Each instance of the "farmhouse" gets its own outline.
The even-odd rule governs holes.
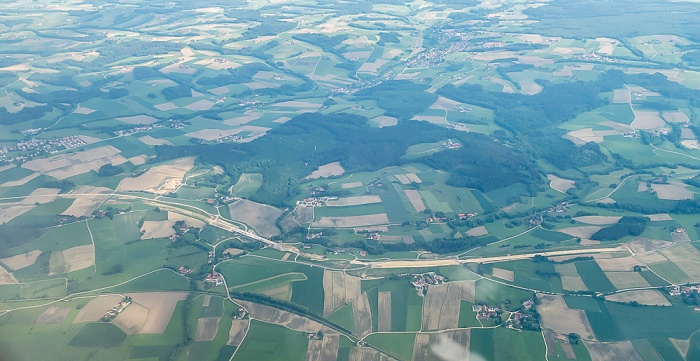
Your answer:
[[[223,284],[223,276],[219,273],[215,271],[211,273],[206,275],[204,282],[211,284],[213,284],[216,286]]]
[[[441,285],[445,282],[443,277],[433,272],[430,272],[425,274],[415,275],[413,280],[411,283],[415,288],[418,293],[422,297],[427,290],[429,285]]]
[[[472,311],[477,313],[477,319],[487,319],[489,318],[498,316],[499,307],[491,307],[484,305],[473,305],[472,307]]]

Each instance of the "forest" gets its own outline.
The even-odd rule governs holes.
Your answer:
[[[260,190],[251,199],[259,202],[281,206],[286,205],[301,192],[300,184],[304,181],[304,177],[321,165],[339,161],[347,172],[374,171],[390,166],[417,162],[450,172],[449,184],[489,191],[522,182],[534,190],[542,178],[541,171],[533,160],[515,148],[509,147],[484,134],[457,132],[425,122],[401,121],[398,126],[383,128],[372,128],[364,117],[346,114],[323,115],[316,113],[306,113],[298,116],[260,138],[248,143],[232,143],[209,145],[165,146],[157,147],[158,160],[167,160],[189,155],[199,155],[202,162],[221,165],[235,180],[243,173],[263,173],[264,182]],[[464,145],[461,150],[453,151],[448,155],[443,152],[420,158],[408,159],[403,158],[408,147],[419,143],[443,141],[449,138],[460,142]],[[283,154],[277,149],[287,149]]]

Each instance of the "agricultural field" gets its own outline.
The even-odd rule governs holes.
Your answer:
[[[12,0],[0,3],[0,89],[0,360],[44,360],[48,354],[71,360],[407,360],[572,360],[699,360],[700,214],[700,57],[696,3],[679,1],[550,2],[378,1],[135,1],[104,4],[98,1]]]

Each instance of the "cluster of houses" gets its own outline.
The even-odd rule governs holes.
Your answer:
[[[485,305],[473,305],[472,307],[472,311],[476,313],[477,313],[476,319],[482,320],[498,316],[498,311],[501,310],[497,307],[492,307]]]
[[[569,210],[569,207],[567,202],[563,202],[549,208],[548,212],[552,212],[561,213],[565,212]]]
[[[327,197],[323,196],[325,197],[311,197],[300,200],[295,203],[298,205],[305,206],[309,206],[320,207],[325,206],[325,202],[333,200],[338,200],[338,197]]]
[[[0,162],[7,163],[22,163],[39,156],[51,153],[55,153],[60,150],[67,149],[71,149],[87,145],[87,143],[77,136],[69,136],[42,140],[40,139],[22,140],[13,145],[0,147]],[[41,131],[43,128],[31,129],[33,130]],[[8,157],[11,152],[16,155]]]
[[[180,275],[185,276],[190,274],[193,272],[192,270],[185,266],[180,266],[177,271]]]
[[[213,272],[208,274],[205,277],[204,282],[210,284],[212,284],[216,286],[223,284],[223,276],[219,273],[215,271],[211,271]]]
[[[405,63],[410,67],[428,67],[442,63],[451,54],[480,48],[487,49],[499,48],[505,45],[501,42],[497,42],[471,43],[473,35],[456,31],[455,29],[440,30],[440,39],[437,44],[449,44],[444,48],[435,48],[418,53],[415,57],[410,59]]]
[[[128,129],[122,130],[118,130],[111,132],[115,136],[126,136],[141,132],[148,131],[155,128],[160,126],[157,124],[152,124],[148,125],[139,125],[135,127]]]
[[[307,338],[310,340],[321,340],[323,337],[323,333],[320,331],[316,332],[306,332]]]
[[[208,254],[208,258],[207,262],[208,264],[212,264],[214,261],[215,256],[215,252],[213,251],[209,251]]]
[[[577,60],[587,61],[606,62],[618,62],[618,60],[613,58],[608,57],[594,52],[592,53],[587,53],[577,54],[572,57],[572,59]]]
[[[675,286],[676,285],[668,287],[670,296],[679,296],[683,294],[691,294],[689,293],[697,292],[699,289],[697,285]]]
[[[429,272],[424,274],[414,275],[413,279],[411,283],[417,291],[418,295],[422,297],[425,293],[430,285],[441,285],[445,283],[444,277],[438,275],[434,272]]]
[[[123,312],[132,302],[131,297],[127,296],[122,299],[122,301],[112,308],[105,313],[102,318],[103,322],[108,322],[112,321],[115,317]]]
[[[459,149],[463,146],[461,145],[463,144],[454,142],[450,139],[448,141],[443,143],[443,146],[447,148],[447,149],[454,150]],[[457,123],[460,124],[462,123]]]

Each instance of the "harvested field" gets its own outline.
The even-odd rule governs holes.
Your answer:
[[[356,182],[350,182],[341,184],[341,188],[343,189],[347,189],[356,188],[363,186],[363,183],[360,181]]]
[[[457,331],[451,331],[437,334],[433,333],[429,334],[423,333],[417,333],[414,344],[413,361],[432,361],[436,360],[449,361],[462,361],[469,360],[470,330],[459,330]]]
[[[117,190],[126,191],[142,191],[157,194],[167,194],[175,191],[179,188],[186,173],[194,167],[194,158],[188,157],[175,160],[162,165],[156,166],[150,169],[143,174],[135,178],[126,178],[121,181]]]
[[[649,188],[646,182],[640,182],[638,185],[637,193],[638,192],[647,192]]]
[[[214,105],[214,103],[210,101],[206,100],[201,100],[185,106],[183,107],[186,109],[194,111],[202,111],[211,109]]]
[[[418,184],[422,183],[422,180],[414,173],[408,173],[405,175],[411,183],[418,183]]]
[[[423,212],[426,208],[426,207],[419,192],[416,190],[404,190],[404,192],[407,197],[417,213]]]
[[[438,286],[429,286],[428,291],[424,299],[423,305],[422,326],[422,330],[439,330],[452,329],[458,327],[458,317],[454,316],[459,314],[461,300],[466,300],[471,302],[475,302],[475,281],[454,281]]]
[[[573,219],[579,222],[594,225],[609,225],[617,223],[622,217],[620,216],[581,216],[579,217],[574,217]]]
[[[325,270],[323,276],[324,302],[324,317],[328,316],[347,304],[353,302],[359,302],[361,297],[361,281],[359,277],[350,276],[340,271],[333,271]]]
[[[95,110],[87,107],[83,107],[79,105],[77,109],[75,109],[74,113],[76,114],[87,115],[91,114],[97,110]]]
[[[277,219],[283,212],[275,207],[247,200],[242,199],[228,205],[232,219],[246,224],[253,228],[257,234],[264,237],[268,237],[281,234],[281,232],[275,223]]]
[[[372,317],[371,310],[367,293],[362,293],[360,297],[352,303],[353,312],[354,320],[354,327],[353,334],[359,337],[363,337],[372,332]]]
[[[682,183],[662,184],[657,184],[655,183],[651,185],[654,192],[656,192],[657,198],[661,200],[679,200],[694,199],[694,193],[683,186]]]
[[[321,330],[325,333],[331,333],[334,332],[317,322],[301,316],[271,307],[237,299],[234,301],[248,310],[252,318],[269,323],[278,324],[299,332],[316,332]]]
[[[134,335],[140,333],[145,323],[149,313],[149,309],[133,301],[130,306],[126,308],[123,312],[113,319],[112,323],[118,327],[128,335]]]
[[[243,340],[248,329],[249,325],[249,320],[241,320],[233,319],[231,327],[229,333],[229,339],[226,344],[232,346],[239,346]]]
[[[377,124],[379,128],[394,126],[398,124],[398,119],[393,117],[387,116],[379,116],[374,118],[371,120]]]
[[[61,307],[51,306],[38,316],[36,320],[35,324],[57,324],[62,323],[67,316],[71,310],[71,308],[65,307]]]
[[[47,158],[34,159],[23,164],[22,167],[28,169],[39,172],[61,180],[80,174],[86,173],[92,171],[96,171],[102,166],[106,164],[118,165],[127,162],[126,158],[122,157],[119,150],[112,146],[104,146],[92,149],[69,154],[63,154],[54,156]]]
[[[660,240],[656,240],[645,238],[636,238],[627,243],[633,252],[637,253],[654,251],[660,249],[670,246],[671,242]]]
[[[86,216],[92,214],[92,212],[96,210],[112,192],[110,188],[102,187],[82,186],[73,193],[82,195],[73,197],[76,199],[73,202],[65,211],[61,213],[62,215],[78,217]],[[64,197],[71,197],[70,193]]]
[[[168,111],[180,108],[178,106],[171,102],[167,102],[165,103],[154,105],[154,108],[160,111]]]
[[[320,166],[320,167],[305,178],[306,179],[316,179],[324,177],[339,176],[345,173],[345,169],[341,166],[340,162],[334,162],[324,165]]]
[[[690,280],[695,280],[700,279],[700,251],[691,244],[689,243],[679,243],[670,248],[659,251],[667,258],[674,263],[689,276]]]
[[[150,124],[154,123],[158,121],[157,119],[151,116],[145,115],[136,115],[138,116],[119,117],[115,119],[124,123],[137,125],[140,124]]]
[[[469,236],[476,237],[485,235],[489,234],[489,233],[485,226],[481,226],[470,229],[465,233]]]
[[[319,340],[309,340],[307,346],[306,356],[305,361],[321,361],[321,354],[323,343],[323,339]]]
[[[292,119],[291,117],[281,117],[273,121],[273,123],[283,124]]]
[[[454,111],[459,106],[463,104],[461,103],[453,100],[442,96],[439,96],[437,100],[430,107],[430,109],[436,109],[441,110]]]
[[[7,266],[10,270],[14,271],[20,269],[33,265],[38,257],[42,252],[39,250],[33,250],[22,254],[18,255],[1,259],[0,260],[3,264]]]
[[[664,127],[666,124],[662,118],[659,115],[658,111],[645,111],[635,110],[635,118],[631,125],[634,129],[649,130],[655,130]]]
[[[661,306],[671,306],[671,304],[661,292],[657,290],[638,290],[636,291],[629,291],[606,296],[606,300],[616,302],[625,303],[635,301],[642,305]]]
[[[623,272],[627,271],[632,272],[635,265],[640,265],[639,260],[632,256],[627,257],[603,259],[599,258],[595,258],[596,263],[598,264],[603,271],[612,271]]]
[[[170,237],[176,233],[173,227],[175,222],[171,221],[144,221],[141,230],[142,233],[141,238],[142,240],[147,239],[166,238]]]
[[[539,94],[543,89],[543,87],[535,82],[529,81],[519,81],[518,84],[519,84],[521,89],[521,93],[527,95],[532,95]]]
[[[197,327],[195,337],[195,341],[212,341],[217,334],[219,325],[220,317],[209,317],[205,318],[199,318],[197,323]]]
[[[359,347],[359,346],[351,349],[349,356],[349,361],[380,361],[391,360],[386,358],[373,348],[367,347]]]
[[[412,183],[411,182],[408,177],[404,174],[397,174],[395,175],[394,175],[399,182],[404,185],[408,184]]]
[[[631,92],[627,89],[615,89],[613,95],[613,103],[616,104],[629,104],[631,101]]]
[[[610,281],[617,289],[626,289],[640,287],[648,287],[649,283],[637,272],[605,272],[605,275]]]
[[[224,250],[223,254],[228,254],[232,256],[233,256],[244,253],[245,251],[235,248],[226,248],[228,249]]]
[[[148,316],[140,333],[145,334],[162,334],[169,323],[178,301],[186,300],[187,296],[187,292],[147,292],[139,293],[129,294],[135,302],[149,309]]]
[[[590,354],[592,361],[645,361],[636,350],[630,341],[621,341],[619,342],[584,342]]]
[[[123,300],[123,296],[119,295],[103,295],[92,299],[82,307],[74,319],[72,323],[95,322],[99,321],[106,312]]]
[[[94,245],[90,244],[71,248],[61,251],[63,262],[63,272],[58,273],[67,273],[90,267],[94,266],[95,258],[94,249]],[[49,275],[53,275],[50,271]],[[53,257],[50,262],[53,261]]]
[[[36,206],[32,205],[16,205],[16,203],[12,203],[14,204],[0,205],[0,224],[6,223],[17,217],[18,217],[32,210]]]
[[[547,177],[550,181],[550,187],[553,189],[562,193],[564,193],[575,186],[575,181],[562,178],[556,176],[552,174],[548,174]]]
[[[598,51],[597,52],[604,55],[613,55],[614,49],[614,45],[612,45],[617,43],[618,42],[613,39],[605,38],[596,38],[596,41],[598,41],[599,45]]]
[[[668,259],[663,255],[657,251],[652,251],[648,252],[636,253],[636,255],[639,259],[645,263],[650,264],[658,263],[668,261]]]
[[[683,233],[673,232],[671,235],[674,242],[690,242],[691,240],[688,234],[687,233]]]
[[[145,164],[148,159],[149,158],[145,155],[138,155],[140,156],[136,156],[129,158],[128,157],[128,161],[132,163],[134,165],[140,165]]]
[[[378,332],[391,332],[391,292],[389,291],[378,292]]]
[[[561,276],[562,288],[566,290],[575,291],[584,291],[588,290],[583,281],[579,276]]]
[[[582,65],[566,65],[560,70],[553,72],[552,75],[557,76],[561,76],[570,77],[574,75],[572,71],[589,71],[593,70],[593,64],[584,64]]]
[[[231,126],[240,126],[248,123],[254,120],[260,119],[259,118],[263,115],[260,113],[252,113],[242,116],[228,119],[223,121],[224,124]]]
[[[604,141],[604,137],[607,136],[619,135],[621,133],[617,130],[593,130],[591,127],[568,132],[566,138],[570,140],[579,145],[582,145],[586,143],[591,142],[600,143]]]
[[[353,206],[360,205],[379,203],[383,202],[380,197],[376,195],[366,195],[364,196],[359,196],[340,198],[337,200],[330,200],[326,202],[326,206],[333,207]]]
[[[599,230],[603,227],[596,226],[581,226],[579,227],[573,227],[563,228],[558,230],[559,232],[567,234],[573,237],[579,237],[583,239],[588,239]]]
[[[376,214],[357,216],[335,217],[321,217],[312,223],[312,226],[321,228],[328,227],[332,228],[353,227],[357,227],[375,225],[388,224],[389,220],[386,213],[379,213],[381,214]]]
[[[302,223],[309,223],[313,221],[314,215],[314,211],[312,206],[297,206],[294,212],[294,216],[297,222]]]
[[[205,222],[198,219],[170,211],[168,211],[168,221],[172,221],[174,223],[178,221],[184,221],[187,225],[195,227],[202,229],[206,224]]]
[[[508,281],[513,282],[514,280],[514,272],[510,270],[508,270],[497,268],[493,268],[492,276]]]
[[[674,123],[687,123],[690,121],[689,120],[688,116],[684,113],[680,111],[664,111],[663,113],[662,111],[662,116],[667,122]]]
[[[172,143],[166,140],[162,139],[157,139],[149,135],[144,136],[138,138],[138,139],[145,144],[151,146],[168,145],[172,145]]]
[[[0,285],[13,284],[17,284],[18,282],[12,273],[8,272],[4,267],[0,267]]]
[[[303,110],[305,111],[309,111],[311,109],[317,109],[321,107],[321,105],[316,103],[307,102],[301,101],[286,101],[280,103],[272,104],[273,106],[280,107],[301,108],[307,108]]]
[[[542,326],[559,334],[567,335],[572,332],[579,334],[583,340],[594,340],[593,333],[584,311],[583,310],[569,309],[562,295],[550,295],[538,294],[537,296],[541,303],[538,307],[538,311],[542,317]]]
[[[225,129],[227,130],[219,129],[205,129],[185,134],[187,136],[192,138],[196,138],[208,141],[213,141],[222,138],[238,134],[243,130],[239,128],[237,129]]]

